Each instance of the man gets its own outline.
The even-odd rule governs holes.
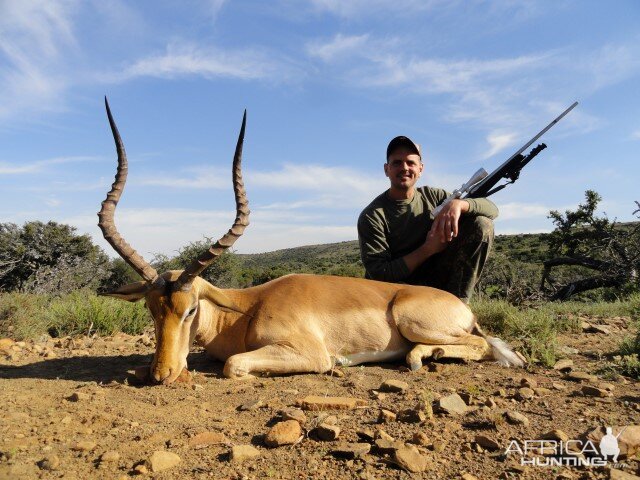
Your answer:
[[[435,218],[431,218],[431,211],[445,200],[449,193],[442,189],[429,187],[415,187],[424,167],[419,146],[403,135],[391,140],[387,148],[387,161],[384,167],[385,175],[389,178],[390,188],[372,201],[361,213],[358,220],[358,231],[362,261],[369,279],[435,287],[448,291],[468,303],[472,295],[474,286],[481,273],[493,241],[493,220],[498,214],[497,206],[487,199],[454,199]]]

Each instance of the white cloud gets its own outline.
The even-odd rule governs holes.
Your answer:
[[[631,139],[636,140],[640,140],[640,129],[638,129],[631,133]]]
[[[0,175],[9,175],[24,174],[39,173],[45,170],[50,166],[70,163],[87,162],[93,162],[99,160],[99,157],[89,156],[71,156],[67,157],[57,157],[25,164],[19,164],[4,162],[0,162]]]
[[[47,206],[53,208],[60,206],[63,203],[57,198],[53,197],[49,197],[44,201]]]
[[[403,18],[435,11],[439,13],[453,11],[457,8],[464,7],[465,15],[485,18],[493,26],[498,25],[506,19],[511,23],[520,21],[536,16],[545,11],[535,0],[520,0],[516,2],[501,0],[485,0],[461,2],[460,0],[310,0],[311,7],[317,12],[330,14],[353,21],[368,19],[372,17],[396,17]],[[299,3],[294,0],[292,4],[299,8]]]
[[[513,132],[509,133],[505,133],[491,132],[487,137],[487,141],[489,145],[489,149],[486,154],[481,158],[487,159],[500,152],[506,148],[510,146],[514,145],[517,139],[517,135]]]
[[[204,47],[194,43],[184,42],[174,42],[167,45],[165,53],[152,55],[137,61],[118,74],[105,77],[110,81],[123,81],[141,77],[152,77],[170,79],[185,76],[201,76],[208,79],[219,78],[237,78],[246,80],[259,79],[270,79],[280,81],[285,81],[299,74],[297,70],[291,63],[278,57],[274,54],[256,49],[234,50],[224,50],[211,46]]]
[[[146,176],[133,183],[146,186],[154,186],[170,188],[203,189],[226,189],[230,187],[231,183],[227,177],[226,172],[223,176],[219,170],[214,170],[213,167],[194,167],[183,171],[192,174],[189,176],[176,176],[176,172],[167,172],[163,174],[156,174],[152,176]]]
[[[574,66],[588,74],[587,78],[591,83],[591,88],[595,91],[615,84],[625,80],[638,73],[640,69],[640,49],[638,45],[640,38],[636,37],[634,42],[627,44],[609,44],[602,47],[579,59]]]
[[[336,75],[326,76],[359,88],[365,87],[392,91],[394,95],[447,96],[446,106],[441,112],[446,121],[470,123],[488,131],[490,135],[506,130],[518,137],[545,124],[549,115],[555,116],[561,112],[577,97],[584,96],[632,77],[640,72],[640,42],[607,45],[592,51],[578,51],[574,48],[557,49],[501,58],[439,58],[413,53],[409,39],[388,41],[368,35],[352,37],[342,34],[324,42],[311,42],[307,53],[323,60],[325,64],[318,68],[341,68]],[[584,134],[601,127],[605,123],[587,112],[574,110],[553,134],[560,135]],[[555,85],[553,92],[549,91],[548,85]]]
[[[499,204],[499,213],[500,211],[499,219],[502,221],[506,221],[518,219],[537,218],[546,218],[550,211],[554,208],[552,207],[540,204],[531,204],[525,203],[512,202],[508,203],[503,203]]]
[[[307,198],[302,201],[292,202],[290,208],[305,208],[312,206],[335,209],[356,208],[361,208],[367,204],[377,195],[388,188],[388,182],[383,175],[373,175],[349,168],[341,167],[329,167],[317,165],[310,165],[284,164],[280,170],[265,172],[254,172],[247,175],[247,184],[253,187],[284,189],[288,191],[305,191]]]
[[[4,59],[5,67],[0,70],[0,120],[4,120],[17,114],[27,114],[37,110],[52,110],[63,106],[59,96],[67,87],[68,81],[59,72],[62,51],[68,56],[75,51],[77,46],[72,27],[71,17],[77,1],[48,1],[0,2],[0,59]]]
[[[311,0],[311,4],[317,11],[330,13],[337,16],[349,18],[360,18],[374,14],[390,14],[402,16],[410,15],[420,11],[428,10],[439,4],[448,4],[443,0]]]
[[[210,16],[215,20],[225,4],[228,0],[204,0],[205,11],[207,11]]]
[[[353,53],[357,53],[359,49],[365,46],[369,37],[367,34],[361,35],[347,35],[337,34],[330,42],[321,42],[317,41],[308,43],[306,49],[308,54],[314,57],[318,57],[327,62],[332,61],[341,56]]]
[[[117,211],[115,221],[120,234],[141,254],[149,261],[155,253],[175,254],[177,250],[190,242],[208,237],[216,239],[224,234],[232,224],[236,212],[203,210],[152,208],[131,210],[124,208]],[[355,239],[357,236],[355,224],[346,226],[328,224],[320,225],[305,215],[299,216],[290,212],[285,215],[274,215],[269,212],[256,211],[251,214],[251,224],[233,248],[242,253],[253,253],[316,243],[327,243]],[[78,216],[64,218],[59,221],[76,226],[80,232],[90,234],[96,243],[112,256],[116,253],[104,240],[97,226],[97,216],[92,213]]]
[[[318,191],[369,191],[369,184],[382,182],[386,184],[383,179],[365,174],[359,171],[345,167],[332,167],[317,165],[284,164],[280,170],[264,172],[254,172],[250,174],[251,182],[257,185],[263,186],[292,189],[300,189]]]

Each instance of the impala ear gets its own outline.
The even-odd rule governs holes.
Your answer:
[[[143,298],[148,289],[149,283],[146,281],[140,281],[122,286],[111,292],[102,292],[98,294],[101,296],[108,296],[113,297],[131,302],[135,302]]]
[[[213,303],[222,310],[228,312],[234,312],[244,314],[236,304],[221,290],[207,283],[201,287],[201,298],[205,298]]]

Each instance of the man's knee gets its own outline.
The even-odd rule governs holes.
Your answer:
[[[481,242],[491,243],[494,236],[494,223],[490,218],[483,216],[468,216],[466,217],[461,217],[459,222],[459,234],[466,238]]]

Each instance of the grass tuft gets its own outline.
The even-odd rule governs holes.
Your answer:
[[[577,331],[578,326],[576,317],[560,314],[549,304],[534,308],[530,307],[521,309],[503,301],[495,301],[480,300],[472,303],[472,308],[481,326],[488,331],[513,343],[515,348],[523,353],[529,362],[541,363],[547,366],[552,366],[558,358],[558,347],[556,338],[558,333],[570,331]]]
[[[8,336],[20,340],[34,338],[47,334],[56,337],[94,333],[101,335],[108,335],[118,332],[133,334],[140,334],[149,323],[150,319],[147,311],[141,303],[131,303],[105,297],[100,297],[89,291],[76,291],[66,295],[55,297],[44,295],[13,293],[0,294],[0,336]]]

